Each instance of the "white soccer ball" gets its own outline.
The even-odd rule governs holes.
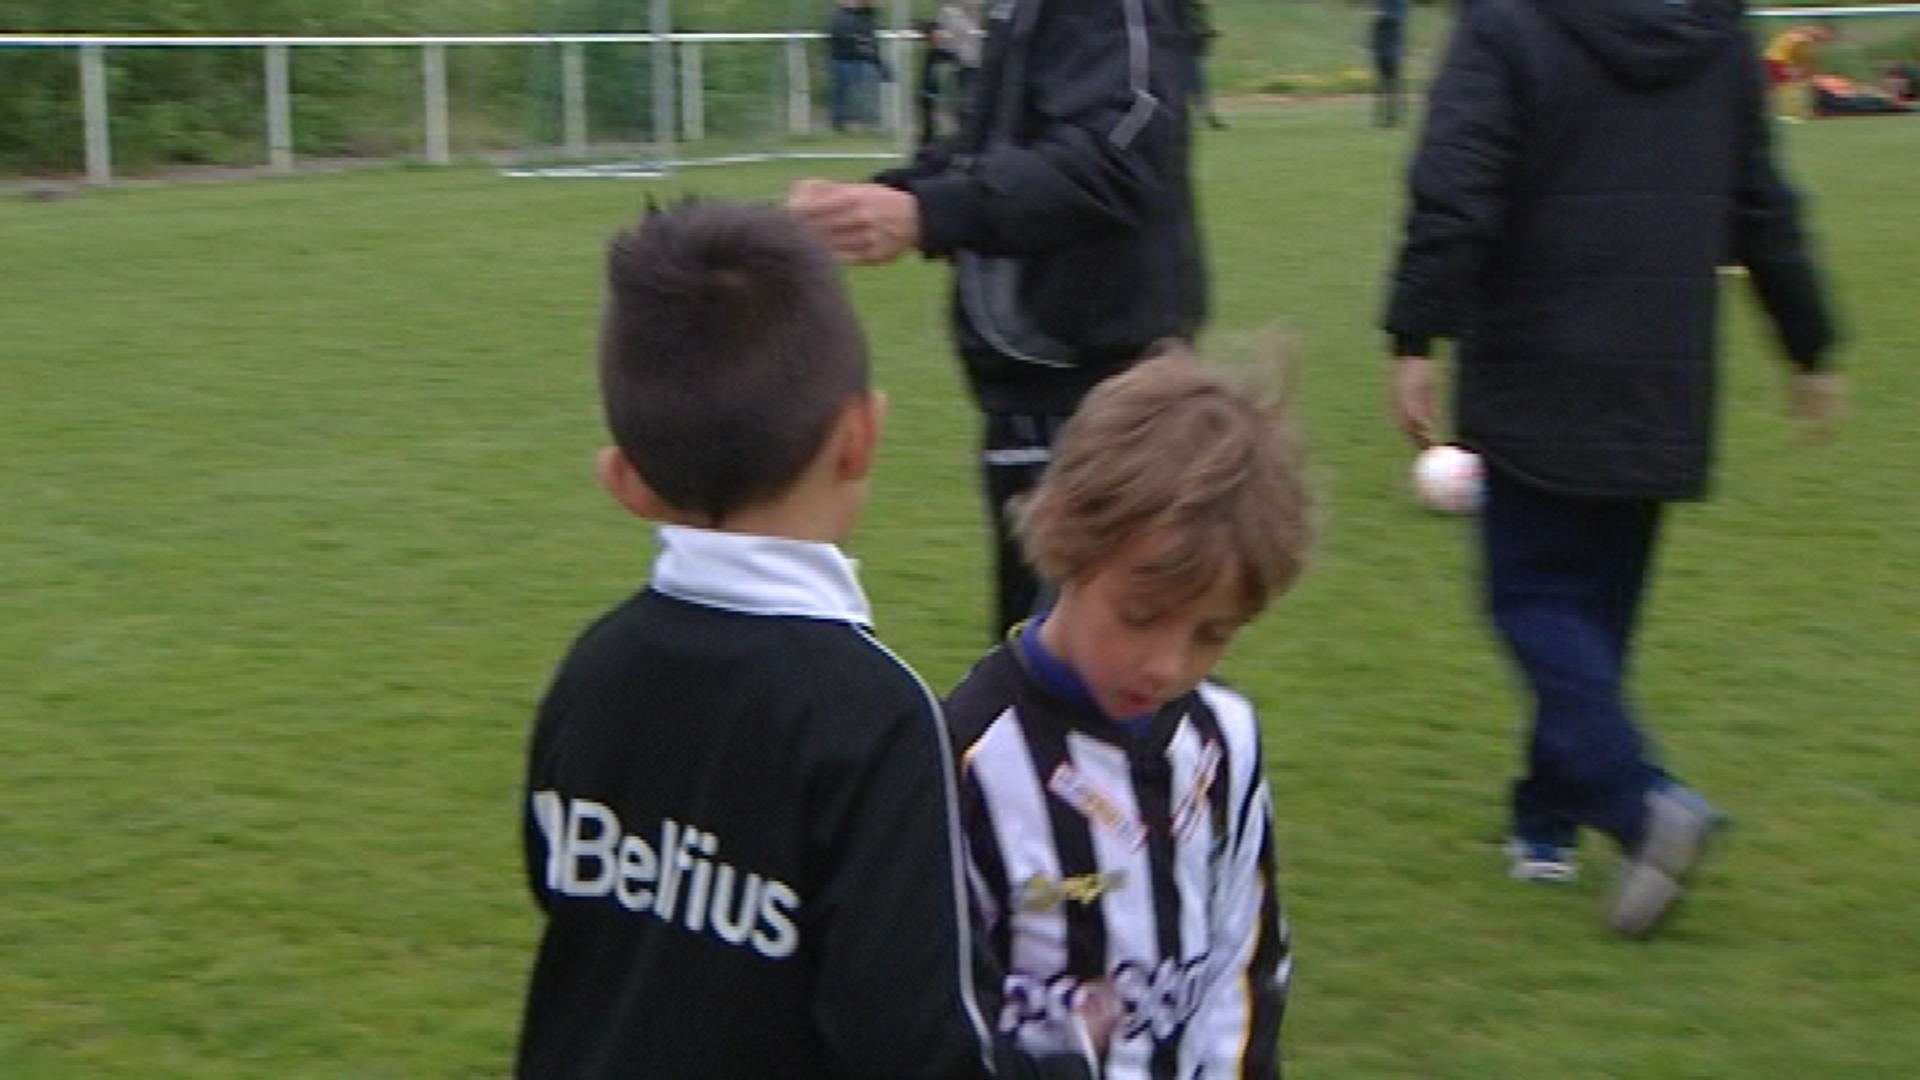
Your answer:
[[[1479,512],[1484,495],[1484,473],[1480,458],[1473,452],[1455,444],[1437,444],[1421,452],[1414,462],[1411,478],[1413,491],[1420,504],[1435,512],[1452,515],[1469,515]]]

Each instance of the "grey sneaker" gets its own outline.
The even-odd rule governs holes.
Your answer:
[[[1515,880],[1537,883],[1556,884],[1572,884],[1578,879],[1578,863],[1574,849],[1549,843],[1527,841],[1511,836],[1505,843],[1504,851],[1509,863],[1509,877]]]
[[[1671,912],[1682,894],[1685,881],[1706,857],[1713,836],[1726,822],[1725,816],[1693,790],[1675,783],[1651,790],[1646,796],[1647,820],[1645,835],[1638,852],[1622,860],[1618,884],[1607,913],[1608,927],[1623,936],[1642,937],[1652,933]]]

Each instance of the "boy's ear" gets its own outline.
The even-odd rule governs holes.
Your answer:
[[[602,448],[595,454],[596,473],[602,485],[618,503],[634,515],[651,520],[666,520],[670,517],[668,507],[640,475],[630,461],[618,447],[610,445]]]
[[[851,481],[864,480],[871,472],[887,407],[887,398],[883,392],[871,389],[861,393],[848,404],[841,417],[836,466],[840,479]]]

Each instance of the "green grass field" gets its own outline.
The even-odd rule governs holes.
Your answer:
[[[588,457],[602,439],[589,366],[601,244],[652,193],[777,197],[799,165],[691,171],[661,182],[521,181],[463,168],[124,190],[0,205],[0,1073],[13,1078],[474,1078],[506,1074],[535,923],[516,859],[521,753],[532,703],[574,631],[643,578],[649,542],[594,486]],[[1305,362],[1302,407],[1331,521],[1310,579],[1238,642],[1225,670],[1262,704],[1299,956],[1288,1049],[1294,1078],[1893,1078],[1920,1063],[1919,750],[1920,526],[1920,256],[1911,239],[1920,119],[1833,121],[1782,129],[1793,171],[1808,190],[1848,330],[1856,406],[1839,444],[1797,447],[1781,415],[1784,374],[1737,282],[1726,315],[1723,453],[1716,502],[1676,514],[1645,637],[1637,690],[1673,764],[1738,817],[1737,832],[1667,936],[1646,944],[1611,941],[1599,927],[1608,853],[1589,843],[1587,879],[1570,892],[1509,884],[1495,851],[1519,705],[1470,601],[1465,525],[1418,512],[1403,491],[1408,452],[1385,420],[1382,341],[1373,329],[1408,135],[1368,128],[1363,101],[1241,108],[1200,149],[1218,309],[1208,348],[1230,359],[1269,327],[1294,336]],[[983,646],[985,556],[970,457],[973,417],[945,344],[941,268],[917,262],[851,276],[893,410],[871,511],[854,541],[886,635],[944,689]]]

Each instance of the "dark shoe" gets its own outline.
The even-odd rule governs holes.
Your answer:
[[[1609,928],[1627,937],[1643,937],[1655,931],[1672,911],[1683,894],[1685,882],[1705,858],[1715,833],[1727,823],[1724,815],[1693,790],[1675,783],[1651,790],[1646,797],[1647,816],[1644,837],[1637,852],[1622,860],[1618,884],[1606,914]]]

